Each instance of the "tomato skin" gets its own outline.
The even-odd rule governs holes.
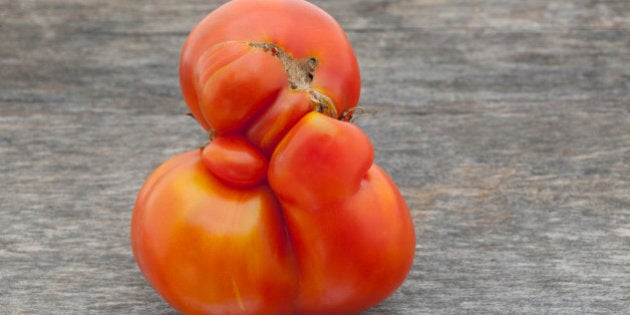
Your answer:
[[[246,134],[247,138],[261,150],[265,156],[270,156],[282,138],[301,117],[312,110],[312,106],[310,98],[307,91],[285,90],[278,96],[277,101],[272,104],[269,109],[260,115],[250,126]]]
[[[172,158],[157,169],[147,180],[140,192],[133,213],[131,227],[132,248],[140,269],[157,291],[175,308],[187,314],[290,314],[293,310],[292,300],[298,290],[294,260],[279,206],[271,191],[265,186],[246,189],[227,186],[217,179],[206,168],[201,160],[200,150],[194,150]]]
[[[299,314],[354,314],[374,306],[389,296],[402,284],[412,265],[415,246],[415,235],[408,209],[392,182],[378,166],[373,166],[368,172],[369,180],[364,183],[358,193],[343,203],[317,208],[312,205],[305,206],[282,203],[293,248],[298,262],[299,278],[302,284],[296,305]]]
[[[237,188],[243,187],[250,187],[261,183],[265,180],[267,173],[267,162],[265,157],[244,138],[232,136],[219,136],[206,145],[202,150],[202,154],[201,158],[205,166],[218,178],[222,180],[226,183]]]
[[[373,162],[373,148],[368,139],[358,127],[350,123],[337,120],[316,112],[311,112],[302,118],[291,130],[277,147],[271,160],[270,171],[270,184],[280,199],[296,203],[316,205],[333,203],[342,201],[357,191],[360,187],[362,179]]]
[[[283,69],[282,63],[270,54],[261,49],[252,47],[242,42],[226,42],[218,45],[203,55],[196,70],[199,72],[195,81],[200,102],[205,105],[200,108],[203,120],[207,122],[214,132],[221,133],[238,132],[259,112],[264,110],[274,102],[278,93],[287,85],[287,76]],[[232,61],[215,69],[216,59]],[[226,49],[233,55],[225,59]]]

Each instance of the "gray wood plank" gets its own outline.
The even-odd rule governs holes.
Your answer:
[[[334,15],[346,30],[359,58],[363,80],[362,105],[375,113],[356,120],[374,142],[377,162],[396,180],[410,206],[416,226],[418,244],[414,267],[404,285],[389,299],[365,314],[542,313],[628,313],[630,304],[630,1],[393,0],[341,1],[323,0],[314,2]],[[49,314],[174,313],[145,282],[132,259],[128,235],[129,221],[136,193],[149,172],[174,154],[202,145],[206,138],[200,128],[186,115],[178,84],[177,64],[181,47],[192,26],[223,1],[70,1],[54,0],[20,1],[0,0],[0,269],[0,314]]]

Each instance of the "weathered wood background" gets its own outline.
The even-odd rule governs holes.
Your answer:
[[[378,113],[358,120],[375,145],[377,162],[394,177],[410,206],[417,228],[416,262],[406,282],[391,298],[365,314],[540,313],[630,313],[630,0],[521,1],[517,0],[322,0],[314,2],[340,20],[357,52],[363,76],[362,105]],[[223,1],[205,0],[172,1],[0,0],[0,314],[169,314],[173,312],[147,284],[134,264],[129,241],[129,221],[136,193],[148,174],[169,157],[203,144],[206,138],[200,127],[187,116],[178,85],[178,60],[181,47],[192,26]]]

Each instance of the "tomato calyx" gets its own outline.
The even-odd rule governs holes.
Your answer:
[[[313,110],[317,112],[321,113],[333,118],[339,118],[336,108],[333,103],[331,98],[324,94],[318,91],[312,90],[308,92],[310,93],[311,102],[315,105],[314,106]]]
[[[262,49],[280,60],[288,77],[289,83],[292,90],[310,90],[314,78],[314,74],[319,62],[315,57],[311,57],[298,60],[294,58],[280,47],[271,43],[248,43],[252,47]]]
[[[292,90],[303,90],[308,92],[313,106],[313,110],[334,118],[339,118],[337,110],[331,98],[325,94],[313,88],[312,83],[315,77],[315,73],[319,64],[318,58],[310,57],[302,59],[296,59],[279,46],[272,43],[247,43],[252,47],[261,49],[275,57],[281,62],[288,77],[289,85]]]

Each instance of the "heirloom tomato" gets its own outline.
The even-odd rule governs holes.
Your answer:
[[[205,146],[174,157],[159,167],[149,176],[138,195],[131,222],[131,236],[134,255],[142,273],[161,296],[175,308],[187,314],[354,314],[375,305],[386,298],[398,288],[411,268],[415,247],[414,229],[409,211],[397,187],[382,169],[375,165],[372,145],[360,128],[348,121],[358,103],[360,84],[358,65],[345,33],[331,16],[304,0],[232,0],[211,13],[194,28],[184,45],[180,62],[180,81],[184,98],[192,114],[213,139]]]

